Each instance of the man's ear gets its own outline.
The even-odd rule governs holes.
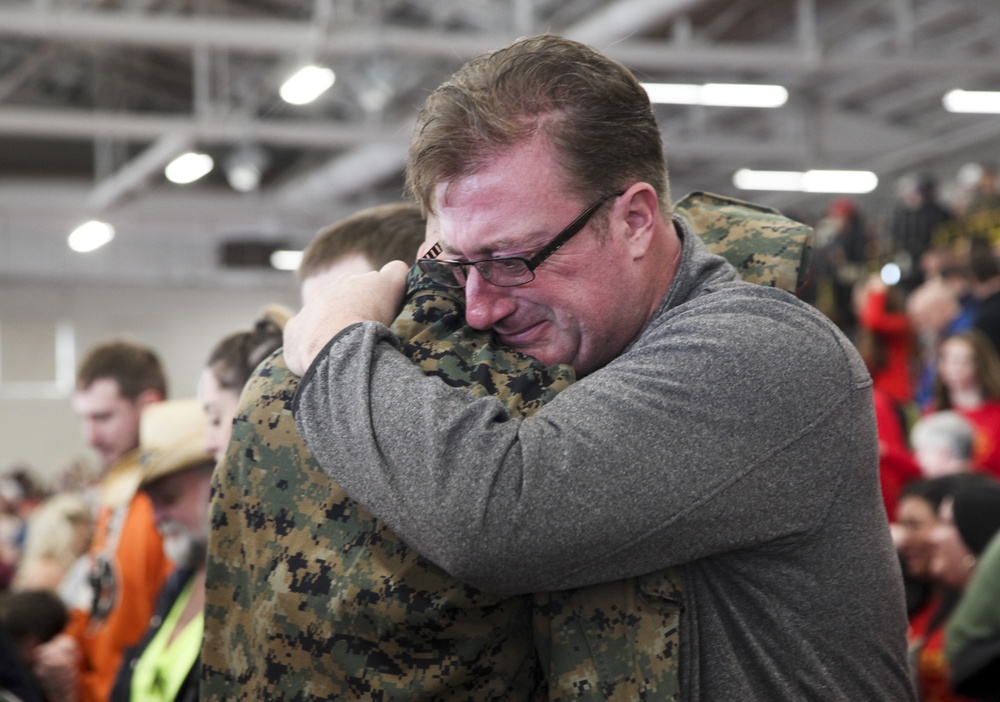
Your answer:
[[[153,389],[148,389],[141,392],[137,397],[134,403],[136,407],[141,409],[151,404],[162,401],[164,400],[164,396],[159,390]]]
[[[658,196],[652,186],[647,183],[639,182],[630,187],[621,198],[622,204],[627,208],[624,215],[624,220],[627,230],[628,244],[635,258],[641,258],[650,247],[660,216]]]

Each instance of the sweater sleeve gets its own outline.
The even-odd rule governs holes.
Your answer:
[[[320,354],[299,386],[295,411],[299,431],[324,468],[349,493],[419,551],[454,575],[490,591],[507,593],[560,589],[627,577],[755,544],[781,550],[819,524],[839,480],[865,473],[877,506],[876,438],[869,379],[853,348],[822,319],[778,291],[744,285],[736,296],[709,295],[661,316],[623,356],[574,384],[531,417],[512,420],[495,398],[479,397],[426,376],[399,352],[388,329],[375,323],[358,324],[340,335]]]

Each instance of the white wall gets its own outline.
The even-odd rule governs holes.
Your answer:
[[[23,355],[24,348],[11,353],[14,331],[41,330],[60,322],[69,322],[73,330],[75,351],[73,368],[90,345],[113,335],[128,334],[155,348],[165,363],[171,397],[193,396],[198,376],[211,348],[224,334],[249,328],[264,305],[274,302],[298,309],[298,288],[291,273],[267,277],[222,289],[192,285],[150,286],[13,282],[0,280],[0,337],[8,346],[8,359]],[[40,397],[43,392],[10,384],[12,361],[7,362],[8,378],[0,377],[0,474],[14,461],[26,462],[43,480],[49,480],[69,462],[84,456],[93,465],[93,455],[80,439],[78,423],[71,410],[68,390],[48,388],[51,397]],[[44,365],[51,365],[52,350],[41,343],[35,356]],[[5,324],[10,334],[3,338]]]

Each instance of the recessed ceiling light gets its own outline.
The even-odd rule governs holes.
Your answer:
[[[270,262],[272,267],[278,270],[289,271],[294,271],[298,269],[303,256],[303,251],[287,250],[277,250],[272,253],[270,257]]]

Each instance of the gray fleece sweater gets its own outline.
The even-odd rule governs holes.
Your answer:
[[[682,263],[658,312],[622,356],[569,387],[536,414],[524,420],[510,420],[497,400],[477,397],[426,376],[397,351],[390,331],[375,322],[351,326],[329,343],[300,383],[295,412],[300,433],[332,478],[420,552],[457,577],[498,593],[523,593],[581,586],[683,565],[686,602],[682,621],[681,684],[684,699],[723,702],[731,700],[912,700],[914,695],[907,671],[902,583],[879,491],[876,428],[868,373],[851,343],[817,311],[780,290],[745,284],[724,260],[713,255],[677,221],[683,241]]]

